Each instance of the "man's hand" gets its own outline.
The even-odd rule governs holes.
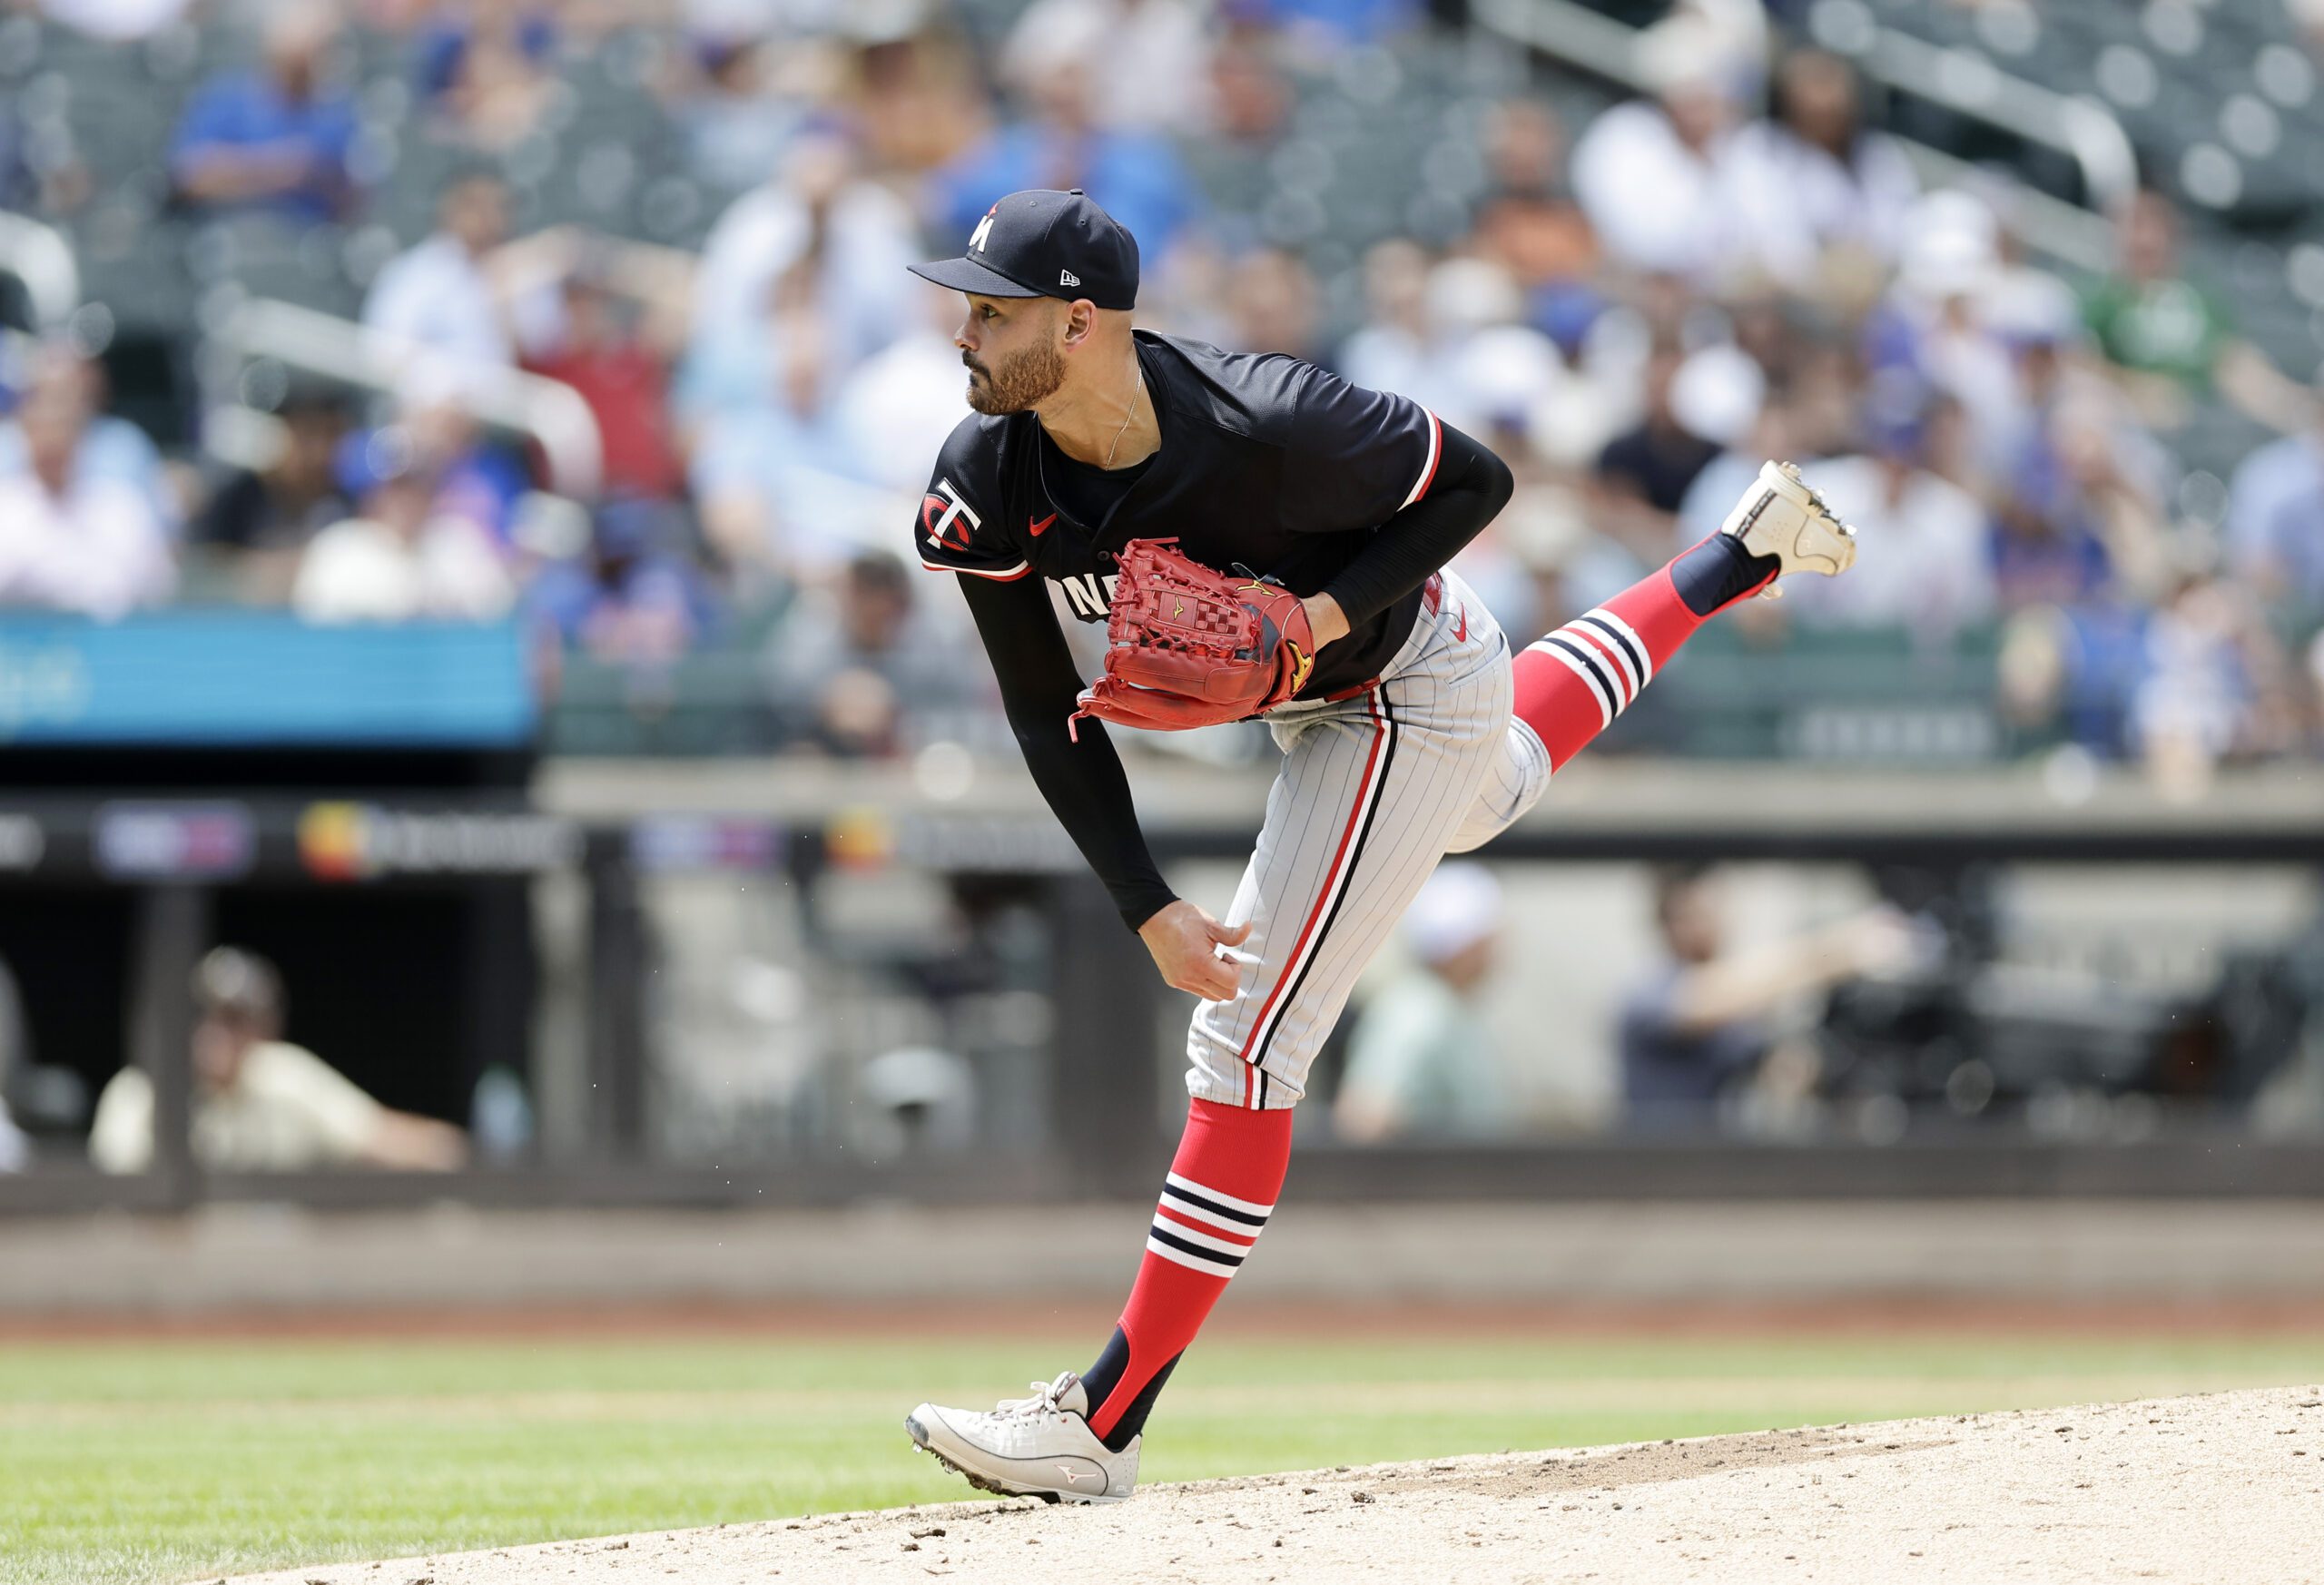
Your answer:
[[[1137,930],[1167,985],[1215,1001],[1231,1000],[1239,987],[1239,967],[1220,955],[1217,949],[1239,947],[1250,933],[1250,924],[1227,928],[1193,902],[1180,898],[1149,918]]]
[[[1318,651],[1347,635],[1351,630],[1349,622],[1334,598],[1329,595],[1320,593],[1302,600]]]

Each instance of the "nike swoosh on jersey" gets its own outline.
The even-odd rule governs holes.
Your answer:
[[[1029,514],[1029,532],[1031,537],[1038,537],[1047,530],[1056,519],[1058,513],[1054,511],[1047,517],[1033,522]]]

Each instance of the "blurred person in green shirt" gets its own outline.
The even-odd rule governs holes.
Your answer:
[[[1476,862],[1446,862],[1427,881],[1405,914],[1403,932],[1413,961],[1370,999],[1354,1030],[1332,1117],[1341,1137],[1366,1143],[1403,1136],[1475,1137],[1503,1132],[1507,1126],[1506,1098],[1490,1033],[1477,1006],[1480,992],[1496,969],[1502,919],[1502,891],[1489,871]]]
[[[2252,420],[2283,432],[2298,431],[2312,421],[2315,408],[2308,389],[2283,374],[2259,348],[2240,335],[2224,302],[2181,268],[2177,217],[2167,196],[2144,189],[2124,202],[2116,218],[2117,264],[2113,274],[2087,285],[2083,294],[2084,321],[2125,391],[2148,423],[2172,428],[2184,421],[2188,404],[2216,391]]]

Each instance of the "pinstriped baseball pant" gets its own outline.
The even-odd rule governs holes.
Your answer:
[[[1334,1027],[1356,980],[1444,853],[1480,846],[1529,808],[1547,785],[1550,766],[1538,737],[1512,715],[1513,691],[1508,641],[1483,606],[1454,574],[1445,572],[1433,607],[1425,605],[1411,636],[1374,686],[1348,700],[1284,706],[1266,717],[1285,761],[1268,797],[1265,820],[1225,921],[1251,923],[1238,992],[1231,1001],[1201,1003],[1189,1029],[1187,1089],[1198,1099],[1251,1108],[1291,1108],[1302,1098],[1313,1057]]]

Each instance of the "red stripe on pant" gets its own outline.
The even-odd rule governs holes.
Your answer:
[[[1281,966],[1276,980],[1251,1029],[1241,1052],[1243,1101],[1256,1108],[1257,1098],[1252,1070],[1256,1053],[1270,1028],[1270,1015],[1287,987],[1297,979],[1303,955],[1329,909],[1361,830],[1376,798],[1376,778],[1386,734],[1376,688],[1367,699],[1373,718],[1374,734],[1358,791],[1326,874],[1294,948]]]

